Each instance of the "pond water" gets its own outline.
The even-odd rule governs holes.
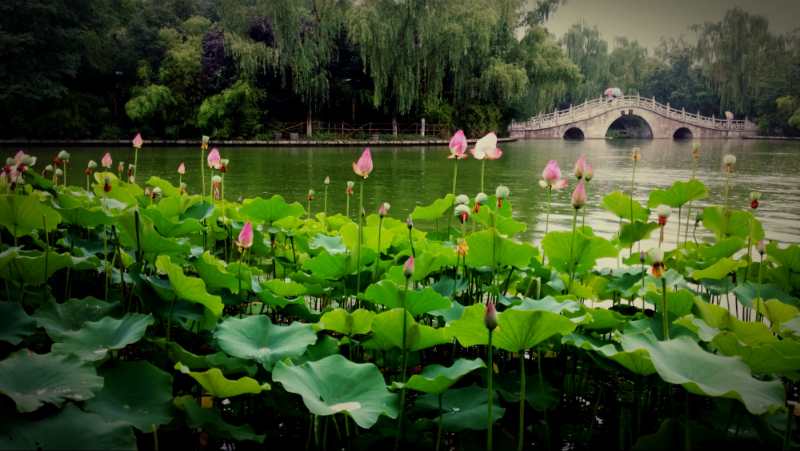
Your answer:
[[[585,221],[604,237],[612,237],[618,230],[618,223],[614,216],[599,207],[602,196],[616,190],[630,191],[632,161],[629,155],[633,146],[641,147],[642,158],[637,166],[635,198],[645,203],[649,191],[667,187],[676,180],[689,180],[692,171],[691,142],[666,140],[590,140],[584,141],[531,140],[500,144],[504,154],[502,159],[486,163],[486,191],[491,194],[499,183],[510,187],[515,217],[529,225],[521,239],[538,241],[543,233],[546,204],[545,192],[538,185],[542,170],[550,158],[557,160],[570,180],[570,187],[554,195],[549,230],[571,228],[572,210],[568,200],[575,182],[572,172],[574,161],[583,153],[596,171],[589,187],[589,201]],[[702,150],[697,177],[709,187],[710,197],[697,204],[722,203],[724,180],[721,165],[723,154],[732,153],[737,157],[736,171],[732,178],[731,203],[736,208],[749,208],[749,192],[756,189],[764,194],[756,214],[764,223],[767,238],[784,243],[800,243],[800,142],[733,140],[698,140]],[[345,208],[345,181],[356,180],[350,164],[357,158],[362,149],[351,147],[241,148],[221,147],[222,156],[231,160],[226,180],[226,196],[232,198],[280,194],[290,201],[298,201],[304,204],[309,187],[318,192],[313,211],[321,211],[325,177],[330,176],[329,211],[343,213]],[[417,205],[425,205],[449,192],[452,186],[453,160],[447,160],[448,148],[438,147],[373,147],[374,171],[365,184],[365,207],[369,213],[376,210],[381,201],[391,202],[391,216],[402,219]],[[188,172],[184,179],[192,193],[200,190],[200,152],[198,148],[145,148],[139,154],[139,181],[155,175],[178,183],[177,165],[183,160]],[[458,192],[473,196],[480,190],[480,162],[470,159],[459,162]],[[73,148],[70,184],[84,183],[83,169],[90,158],[99,161],[105,148]],[[57,151],[51,148],[34,148],[29,151],[40,157],[39,170]],[[132,149],[114,148],[111,152],[114,160],[133,161]],[[676,221],[671,220],[666,229],[666,240],[675,243]]]

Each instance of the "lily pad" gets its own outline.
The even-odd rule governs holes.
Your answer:
[[[696,280],[706,279],[717,280],[723,279],[733,272],[742,267],[746,266],[746,262],[727,258],[721,258],[709,267],[701,270],[696,270],[692,272],[691,277]]]
[[[453,432],[458,432],[466,429],[475,430],[483,430],[487,428],[488,412],[488,394],[486,389],[474,385],[469,387],[447,391],[442,396],[442,423],[443,429]],[[438,395],[431,394],[422,397],[415,403],[418,407],[438,411]],[[505,410],[499,403],[499,397],[495,393],[493,407],[493,423],[504,417]]]
[[[118,307],[119,303],[110,303],[90,297],[83,299],[71,299],[59,304],[52,300],[38,309],[33,316],[39,327],[43,327],[53,341],[61,341],[69,331],[77,331],[86,321],[97,321],[107,316]]]
[[[18,345],[26,337],[35,332],[36,328],[36,323],[24,310],[20,304],[9,302],[0,302],[0,341],[4,341],[13,345]]]
[[[352,312],[348,312],[342,308],[338,308],[322,315],[318,325],[321,330],[328,330],[348,336],[361,335],[368,334],[371,330],[371,326],[376,313],[363,309],[358,309]]]
[[[438,199],[426,206],[416,206],[410,215],[414,221],[433,221],[442,217],[452,207],[455,197],[451,194],[447,194],[444,198]]]
[[[372,322],[373,337],[363,345],[371,349],[402,349],[403,316],[404,312],[400,307],[376,315]],[[406,348],[412,351],[422,350],[437,345],[452,341],[443,328],[434,328],[430,326],[417,323],[409,313],[405,311],[406,319]]]
[[[405,292],[395,283],[389,280],[382,280],[368,287],[364,295],[365,300],[391,308],[402,307],[402,296],[407,296],[406,303],[406,307],[410,314],[416,317],[424,313],[436,310],[444,309],[450,307],[451,301],[437,293],[434,289],[427,287],[420,290],[410,290]]]
[[[549,232],[542,241],[544,252],[551,266],[562,272],[567,273],[571,269],[578,273],[582,273],[593,269],[598,258],[615,258],[619,251],[607,240],[600,237],[588,235],[579,230],[575,232],[574,237],[572,232],[560,231]]]
[[[494,333],[493,340],[493,346],[515,353],[534,347],[546,340],[558,335],[567,335],[576,328],[576,324],[566,317],[546,311],[514,310],[506,310],[498,315],[498,326]]]
[[[257,361],[269,372],[278,360],[288,357],[297,357],[304,353],[307,347],[315,343],[318,338],[313,330],[312,325],[296,322],[286,326],[272,324],[267,316],[260,315],[241,318],[228,318],[220,324],[214,335],[216,342],[223,351],[232,356]]]
[[[484,267],[491,267],[493,263],[497,265],[506,266],[512,266],[518,268],[526,268],[530,263],[532,258],[538,254],[537,249],[530,245],[525,243],[518,243],[511,240],[500,235],[495,231],[491,229],[470,234],[466,239],[470,250],[467,254],[466,259],[466,264],[471,267],[477,268]],[[494,256],[492,251],[494,246]]]
[[[249,425],[234,426],[225,421],[219,413],[214,409],[209,409],[201,408],[191,396],[182,396],[174,399],[174,405],[185,413],[187,425],[195,428],[199,428],[208,433],[210,436],[226,440],[264,442],[265,435],[256,434]]]
[[[224,306],[220,297],[207,293],[204,281],[198,278],[186,276],[181,268],[177,265],[171,262],[170,257],[165,255],[160,255],[156,261],[156,268],[160,271],[167,274],[171,284],[179,298],[191,302],[202,304],[216,317],[220,317]]]
[[[195,372],[185,365],[179,362],[175,364],[175,369],[193,378],[211,395],[218,398],[226,398],[238,396],[244,394],[257,394],[270,389],[270,385],[267,383],[261,384],[253,378],[247,377],[243,377],[235,380],[227,379],[219,368],[212,368],[203,372]]]
[[[105,381],[103,388],[94,398],[89,400],[86,404],[87,411],[96,413],[107,419],[127,424],[136,428],[143,433],[148,433],[152,432],[153,425],[161,425],[168,424],[172,418],[172,376],[145,361],[121,361],[115,363],[113,367],[102,369],[100,373]]]
[[[305,213],[303,206],[296,202],[289,204],[279,195],[273,195],[270,199],[266,200],[259,197],[245,201],[238,212],[246,218],[256,222],[270,224],[281,219],[291,216],[296,217],[302,217]]]
[[[426,393],[438,394],[444,392],[457,382],[460,378],[476,369],[486,367],[485,363],[479,358],[472,360],[462,358],[457,360],[449,367],[436,364],[425,367],[421,373],[413,375],[405,385],[406,388]]]
[[[46,224],[48,232],[54,231],[61,221],[61,217],[58,212],[40,202],[38,196],[32,194],[24,196],[14,195],[0,195],[0,226],[4,226],[12,236],[19,237],[30,235],[37,230],[44,230]]]
[[[325,416],[346,412],[361,428],[371,428],[382,414],[395,419],[398,413],[397,395],[389,392],[385,384],[383,376],[377,367],[371,363],[358,364],[350,361],[341,355],[335,354],[314,362],[308,362],[298,366],[289,366],[282,362],[277,363],[273,371],[273,380],[282,384],[286,391],[301,395],[305,405],[312,414]]]
[[[665,190],[657,189],[650,192],[648,203],[648,207],[653,208],[663,204],[675,208],[679,208],[691,201],[702,199],[708,196],[708,191],[705,185],[701,181],[694,179],[687,181],[677,181],[673,183],[671,187]]]
[[[50,354],[36,354],[26,349],[17,352],[0,362],[0,392],[12,398],[17,405],[17,410],[22,413],[33,412],[46,403],[59,406],[66,400],[83,401],[90,398],[103,387],[103,377],[97,376],[94,367],[85,366],[80,362],[62,355]]]
[[[601,206],[606,210],[614,214],[621,219],[630,221],[632,217],[634,221],[646,222],[649,215],[649,211],[641,205],[638,201],[632,200],[630,196],[619,191],[604,195]]]
[[[110,350],[119,350],[140,340],[144,335],[146,328],[154,323],[154,318],[150,315],[134,313],[126,315],[120,319],[106,317],[98,321],[85,323],[80,330],[64,332],[60,342],[54,343],[51,350],[55,353],[76,355],[80,360],[92,362],[105,359]]]

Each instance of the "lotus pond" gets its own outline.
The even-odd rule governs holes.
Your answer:
[[[504,169],[522,171],[516,142],[497,155],[490,135],[477,143],[471,156],[456,135],[449,151],[334,149],[336,172],[322,173],[315,162],[308,186],[299,188],[301,149],[283,161],[282,182],[237,177],[237,163],[250,175],[255,168],[236,161],[240,151],[184,149],[174,164],[154,149],[103,151],[48,152],[12,153],[0,180],[0,363],[0,448],[193,449],[540,449],[698,449],[714,446],[796,449],[797,380],[800,373],[800,251],[791,200],[798,179],[762,179],[764,187],[755,186],[758,164],[748,152],[711,143],[712,151],[677,144],[670,154],[611,146],[595,172],[576,148],[511,178]],[[435,169],[423,174],[391,159],[441,159]],[[669,182],[647,159],[684,165]],[[117,168],[116,152],[140,166]]]

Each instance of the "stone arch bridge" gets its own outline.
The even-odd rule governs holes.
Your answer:
[[[574,139],[600,139],[608,136],[663,139],[718,138],[740,138],[744,135],[757,135],[757,126],[748,120],[719,119],[686,112],[657,102],[654,98],[648,99],[637,95],[608,99],[601,97],[567,109],[533,117],[526,122],[512,122],[509,130],[512,137],[523,139],[551,139],[555,138]]]

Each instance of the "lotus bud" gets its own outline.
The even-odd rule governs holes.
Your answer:
[[[312,201],[314,200],[315,192],[313,189],[309,189],[308,191],[307,198],[308,201]]]
[[[479,192],[475,197],[475,203],[476,213],[479,209],[479,206],[485,205],[486,204],[488,200],[488,196],[484,193],[483,192]]]
[[[475,147],[470,150],[474,158],[481,160],[485,159],[494,160],[499,159],[503,153],[501,149],[497,148],[497,137],[495,133],[491,132],[476,141]]]
[[[575,164],[574,169],[574,173],[575,177],[579,180],[583,178],[586,166],[586,157],[583,155],[581,155]]]
[[[658,218],[658,225],[662,226],[666,225],[667,220],[671,214],[672,210],[668,205],[660,204],[662,205],[657,206],[655,210]]]
[[[54,168],[53,165],[49,164],[43,169],[43,173],[49,173],[53,172]]]
[[[186,171],[186,168],[184,162],[180,162],[177,169],[178,174],[183,175],[185,175]]]
[[[353,162],[352,166],[354,173],[366,179],[373,170],[373,163],[370,148],[365,148],[357,162]]]
[[[634,147],[631,153],[631,157],[634,162],[638,162],[641,158],[641,154],[640,149],[639,147]]]
[[[542,177],[547,187],[548,186],[553,186],[561,177],[561,171],[558,164],[556,160],[550,160],[547,164],[545,168],[542,173]]]
[[[461,223],[464,224],[468,220],[470,213],[470,209],[467,205],[462,204],[455,206],[454,212],[455,216],[459,217]]]
[[[583,176],[587,183],[588,182],[593,178],[593,168],[590,163],[586,163]]]
[[[403,269],[403,273],[404,275],[407,279],[412,277],[414,272],[415,266],[414,258],[413,255],[406,260],[402,268]]]
[[[378,212],[379,216],[382,218],[388,215],[391,206],[388,202],[384,202],[379,205]]]
[[[159,187],[154,187],[151,192],[151,198],[153,201],[157,201],[161,198],[162,194],[162,189]]]
[[[723,165],[725,172],[730,173],[732,173],[734,170],[736,162],[736,157],[732,154],[726,154],[723,158]]]
[[[137,133],[135,137],[133,138],[132,142],[132,146],[137,149],[141,148],[143,144],[143,140],[141,134]]]
[[[347,181],[346,184],[346,195],[348,196],[352,196],[353,194],[354,182],[352,181]]]
[[[759,201],[761,197],[761,193],[757,191],[752,191],[750,194],[750,203],[751,209],[757,209],[759,206]]]
[[[119,161],[121,162],[118,162],[117,169],[118,174],[121,174],[125,169],[125,164],[123,161]]]
[[[207,150],[210,141],[210,137],[205,135],[203,135],[201,139],[201,147],[203,150]]]
[[[253,239],[254,235],[252,223],[246,222],[242,228],[238,237],[237,245],[243,249],[249,249],[253,244]]]
[[[106,152],[102,158],[101,160],[101,164],[103,168],[110,169],[113,163],[112,157],[111,156],[109,152]]]
[[[221,165],[221,157],[218,148],[212,148],[207,157],[207,164],[209,168],[214,169],[219,169]]]
[[[406,223],[407,227],[409,230],[413,229],[414,226],[413,219],[411,216],[412,215],[408,215],[406,219]]]
[[[586,204],[587,200],[587,194],[585,188],[585,184],[584,180],[580,180],[578,184],[572,194],[571,199],[572,206],[577,210],[581,208]]]
[[[69,161],[71,157],[70,153],[64,150],[62,150],[58,153],[57,158],[60,160],[68,162]]]
[[[765,254],[766,250],[766,241],[762,239],[763,240],[759,240],[756,244],[756,248],[759,253],[763,256]]]
[[[463,159],[467,158],[466,150],[467,148],[467,141],[463,131],[459,129],[452,137],[449,143],[450,154],[449,159]]]
[[[466,194],[461,194],[455,197],[455,204],[457,205],[461,205],[468,204],[469,202],[469,198]]]
[[[503,200],[509,197],[510,191],[508,187],[504,185],[499,185],[496,189],[495,195],[497,199],[497,207],[500,208],[502,207]]]
[[[664,257],[663,251],[659,248],[655,248],[650,250],[649,254],[652,261],[651,274],[657,278],[661,278],[665,269],[665,266],[663,261]]]
[[[221,200],[221,196],[222,178],[218,175],[214,175],[212,178],[212,196],[214,200]]]
[[[488,302],[486,308],[484,319],[484,324],[487,329],[491,331],[497,328],[498,324],[496,308],[494,302]]]
[[[456,251],[458,256],[464,258],[467,254],[469,250],[468,242],[464,239],[459,239],[458,243],[457,244]]]
[[[97,168],[97,163],[93,160],[89,160],[89,161],[87,164],[87,168],[93,170]]]
[[[328,184],[329,186],[331,181],[329,176],[326,176],[323,183],[327,186]]]
[[[222,173],[226,173],[229,166],[229,164],[230,160],[226,158],[221,158],[223,159],[220,159],[219,171]]]

